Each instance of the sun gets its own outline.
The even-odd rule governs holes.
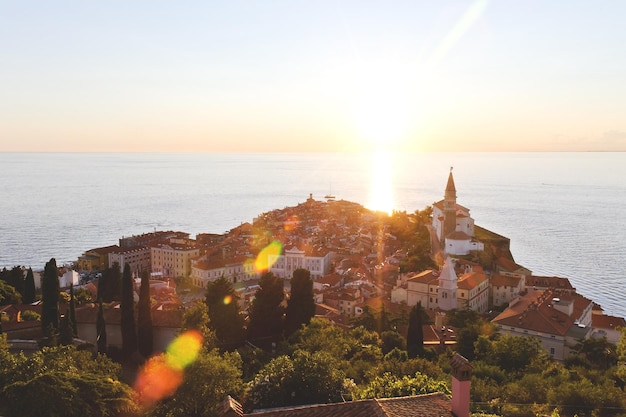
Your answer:
[[[352,116],[357,133],[365,142],[367,146],[388,148],[407,138],[411,124],[411,107],[407,95],[392,83],[387,83],[369,86],[356,97],[353,105]]]

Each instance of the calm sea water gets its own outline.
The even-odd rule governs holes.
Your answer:
[[[310,194],[319,199],[330,192],[339,198],[370,206],[391,199],[393,209],[413,211],[442,199],[449,170],[453,165],[459,203],[469,208],[477,224],[510,238],[514,259],[539,275],[555,275],[569,278],[579,292],[601,304],[608,314],[626,316],[626,258],[626,212],[626,153],[439,153],[393,156],[341,154],[160,154],[0,153],[0,266],[24,265],[39,269],[53,256],[61,263],[74,260],[87,249],[116,243],[119,237],[157,230],[181,230],[194,234],[207,232],[222,233],[266,211],[302,203]]]

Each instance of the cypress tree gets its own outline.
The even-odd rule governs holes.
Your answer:
[[[30,304],[34,302],[36,295],[36,291],[34,279],[34,275],[32,269],[33,268],[29,268],[25,280],[24,287],[24,291],[23,302],[26,304]]]
[[[55,258],[51,258],[49,262],[46,263],[42,283],[42,309],[41,322],[43,331],[45,336],[51,336],[51,330],[58,330],[59,326],[59,317],[58,308],[60,285],[58,275],[58,271]]]
[[[122,294],[120,307],[121,311],[121,320],[122,350],[123,358],[128,361],[130,361],[132,356],[137,350],[137,338],[134,314],[134,292],[132,275],[129,264],[127,262],[124,267],[124,271],[122,279]]]
[[[414,358],[423,352],[423,329],[424,319],[423,317],[425,313],[422,308],[421,303],[417,303],[411,310],[409,314],[409,320],[407,334],[407,352],[409,358]]]
[[[150,288],[148,271],[143,271],[141,278],[141,282],[138,306],[138,326],[137,330],[138,334],[138,351],[145,359],[151,356],[153,352],[153,327],[151,313]]]
[[[251,307],[249,324],[248,329],[248,339],[254,344],[267,348],[271,347],[273,342],[277,342],[281,338],[283,331],[283,322],[284,308],[282,305],[284,298],[284,287],[283,280],[275,275],[271,272],[267,272],[260,277],[259,284],[260,288],[256,292],[254,300]]]
[[[288,336],[298,330],[303,324],[308,325],[311,319],[315,314],[315,305],[313,289],[313,282],[310,275],[310,270],[299,268],[293,272],[293,277],[291,281],[291,293],[286,310],[285,319],[285,334]]]
[[[96,325],[97,341],[97,349],[99,353],[106,354],[107,352],[107,343],[106,326],[104,318],[102,301],[100,301],[99,304],[97,319]]]
[[[245,337],[244,324],[244,320],[240,313],[235,292],[230,282],[223,276],[207,284],[205,302],[208,310],[209,322],[209,328],[214,331],[220,348],[227,350],[233,350],[243,343]]]
[[[78,336],[76,319],[75,304],[75,299],[74,294],[73,283],[71,283],[70,286],[70,292],[69,317],[70,325],[72,329],[72,333],[73,337],[77,337]]]

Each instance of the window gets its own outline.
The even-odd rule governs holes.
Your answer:
[[[555,353],[555,348],[551,347],[553,348],[550,348],[550,354],[553,356]]]

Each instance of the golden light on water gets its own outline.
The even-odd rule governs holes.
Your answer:
[[[134,384],[134,389],[139,395],[140,404],[144,407],[148,407],[162,399],[171,396],[182,383],[184,374],[184,369],[195,361],[201,349],[203,337],[198,331],[191,330],[182,334],[172,341],[164,354],[156,355],[149,359],[141,369]]]
[[[262,273],[267,271],[271,268],[273,264],[282,253],[283,246],[280,241],[273,241],[268,245],[260,251],[254,263],[254,268],[257,273]]]
[[[370,198],[367,207],[372,210],[379,211],[391,214],[394,206],[393,195],[392,165],[390,152],[380,149],[372,153],[372,157],[371,170],[372,174],[370,194]]]

